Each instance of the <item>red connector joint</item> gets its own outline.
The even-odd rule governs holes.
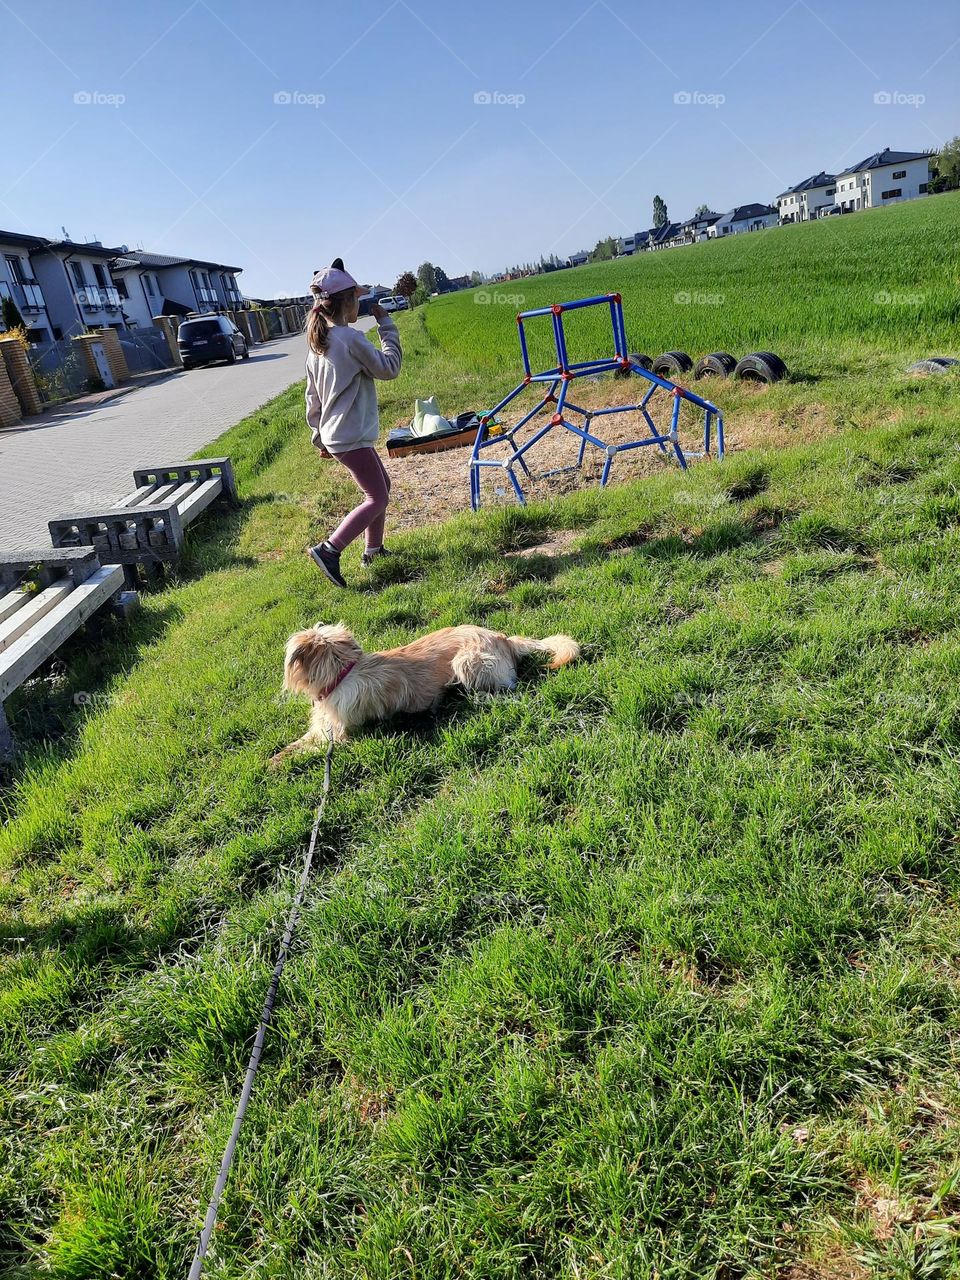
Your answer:
[[[563,306],[560,304],[554,304],[551,309],[554,315],[558,315],[562,314],[563,310]]]
[[[560,375],[561,380],[565,381],[569,381],[573,380],[574,376],[569,370],[563,370]]]
[[[550,425],[554,426],[562,424],[563,419],[561,414],[558,413],[553,415],[551,419]]]
[[[523,380],[524,385],[529,385],[532,380],[532,375],[526,374]]]
[[[611,296],[613,301],[618,304],[622,302],[622,297],[619,293],[615,293]]]
[[[491,419],[489,415],[485,415],[480,417],[480,424],[482,428],[488,425]]]
[[[557,403],[557,397],[551,392],[545,396],[543,402],[545,405],[549,403]]]
[[[521,313],[516,313],[516,321],[518,326],[522,326],[522,318]]]

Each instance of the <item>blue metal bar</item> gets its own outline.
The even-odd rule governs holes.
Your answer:
[[[619,363],[613,359],[608,357],[587,361],[571,363],[568,367],[571,371],[576,370],[594,369],[598,370],[608,370],[613,371],[620,367]]]
[[[618,305],[612,298],[610,304],[611,322],[613,331],[616,355],[620,357],[626,357],[626,352],[623,339],[622,328],[622,312],[618,320]]]
[[[518,459],[536,443],[553,429],[553,424],[551,421],[542,428],[523,445],[516,452],[510,460],[511,464]]]
[[[675,395],[673,405],[669,438],[675,442],[678,438],[678,430],[680,407],[680,397]]]
[[[718,459],[723,460],[725,450],[724,435],[724,427],[722,415],[718,412],[717,415],[717,425]]]
[[[566,349],[562,320],[562,315],[554,313],[553,318],[554,333],[559,365],[562,370],[566,371],[568,357]]]
[[[490,418],[504,408],[524,390],[526,385],[525,383],[521,383],[493,408],[486,415],[481,415]]]
[[[704,417],[704,443],[703,447],[704,455],[708,455],[710,451],[711,421],[711,412],[707,410]]]
[[[520,505],[526,505],[525,497],[521,486],[511,467],[507,465],[506,469],[518,498]]]
[[[528,351],[525,333],[522,319],[518,316],[517,320],[520,345],[525,374],[529,375],[531,371]]]
[[[530,310],[525,312],[519,313],[519,320],[525,320],[541,316],[553,314],[553,309],[551,305],[546,307]]]
[[[593,415],[593,411],[588,411],[566,400],[565,405],[566,409],[574,411],[588,418]]]

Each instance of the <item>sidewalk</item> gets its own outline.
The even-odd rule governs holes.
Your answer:
[[[49,546],[48,519],[101,504],[108,507],[131,490],[133,468],[187,459],[243,418],[303,377],[305,346],[303,334],[278,339],[252,349],[250,360],[187,371],[171,370],[72,401],[0,432],[0,550],[40,549]]]

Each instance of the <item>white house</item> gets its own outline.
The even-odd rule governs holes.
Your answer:
[[[0,299],[9,298],[14,302],[22,318],[29,339],[34,342],[49,342],[53,335],[53,326],[48,314],[44,294],[35,276],[30,255],[44,244],[41,238],[10,232],[0,231]],[[0,330],[4,329],[2,310],[0,310]]]
[[[67,239],[59,241],[41,240],[39,247],[30,251],[30,261],[46,302],[46,308],[52,324],[53,337],[57,339],[83,333],[89,328],[111,327],[120,330],[127,326],[121,311],[121,298],[110,272],[110,263],[118,254],[118,249],[105,247],[98,241],[79,243]]]
[[[724,214],[708,228],[707,234],[711,238],[719,238],[729,235],[759,230],[778,224],[778,212],[770,206],[756,203],[737,207]]]
[[[780,224],[813,220],[820,216],[820,210],[832,207],[835,201],[835,196],[837,180],[835,175],[821,171],[788,189],[776,198]]]
[[[837,176],[836,204],[845,212],[878,207],[927,195],[930,171],[931,152],[894,151],[887,148],[848,168]]]
[[[648,248],[653,233],[652,229],[644,231],[637,231],[631,235],[618,238],[618,256],[628,256]]]

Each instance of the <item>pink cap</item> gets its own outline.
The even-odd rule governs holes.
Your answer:
[[[311,283],[311,291],[320,293],[321,297],[328,297],[352,288],[359,288],[357,281],[347,272],[341,268],[330,266],[316,272]]]

